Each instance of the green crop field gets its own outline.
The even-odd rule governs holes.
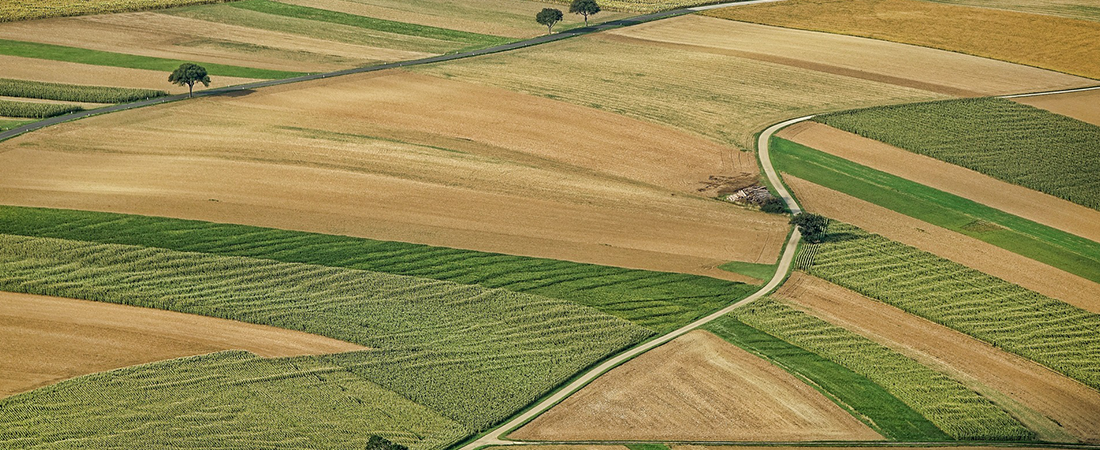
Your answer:
[[[497,289],[359,270],[133,246],[0,234],[0,290],[127,304],[211,316],[308,332],[364,345],[373,350],[323,357],[325,361],[346,368],[475,430],[499,421],[589,365],[652,334],[648,330],[621,319],[567,301]]]
[[[1084,238],[1021,218],[967,199],[944,192],[779,138],[771,140],[774,166],[780,171],[853,196],[935,225],[964,234],[1096,282],[1100,282],[1100,244]]]
[[[191,449],[228,448],[299,449],[304,448],[363,449],[370,434],[377,434],[416,450],[441,449],[470,433],[469,429],[343,368],[310,357],[266,359],[244,352],[226,352],[165,361],[79,377],[0,401],[0,448],[158,448]]]
[[[903,441],[949,441],[950,437],[925,418],[889,392],[866,377],[828,359],[753,328],[736,319],[733,315],[727,315],[709,324],[705,328],[726,340],[746,350],[765,358],[789,372],[806,380],[870,427],[889,439]]]
[[[0,116],[6,117],[23,118],[47,118],[84,110],[84,108],[78,105],[50,103],[43,103],[16,101],[0,100]]]
[[[1100,390],[1100,322],[1100,315],[1088,312],[920,250],[866,232],[848,224],[833,222],[824,243],[820,244],[809,273],[990,343],[997,347],[1032,360],[1080,381]]]
[[[971,169],[996,178],[1056,196],[1095,209],[1100,208],[1100,127],[1033,107],[1002,99],[986,98],[954,100],[872,108],[817,116],[814,120],[885,143]]]
[[[861,336],[771,299],[765,299],[750,304],[731,313],[740,321],[752,327],[826,358],[868,378],[911,407],[953,438],[964,440],[1023,440],[1033,438],[1032,433],[1001,409],[980,395],[947,376]]]
[[[0,54],[5,55],[105,66],[163,71],[169,74],[185,61],[109,52],[56,45],[0,39]],[[280,79],[303,75],[303,73],[233,66],[220,64],[202,63],[211,76],[221,76],[268,79]]]
[[[165,91],[142,89],[75,85],[0,78],[0,96],[18,97],[77,102],[102,103],[123,103],[167,95]]]
[[[193,4],[219,2],[228,0],[5,0],[0,6],[0,22],[40,19],[51,17],[71,16],[157,9]]]
[[[756,286],[693,275],[646,271],[403,243],[185,220],[104,213],[0,206],[0,233],[165,248],[174,250],[269,259],[278,261],[357,269],[413,276],[504,289],[562,299],[589,306],[660,332],[670,331],[744,297],[756,290]]]

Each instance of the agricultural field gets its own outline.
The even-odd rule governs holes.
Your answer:
[[[102,84],[92,80],[111,80],[110,84],[114,87],[122,88],[166,91],[172,94],[187,93],[187,87],[174,85],[167,83],[167,72],[162,70],[146,69],[135,69],[40,59],[28,56],[14,56],[0,55],[0,77],[27,81],[76,85]],[[211,79],[211,88],[221,87],[257,81],[260,79],[216,76]]]
[[[879,440],[880,436],[799,379],[706,331],[694,331],[635,359],[611,371],[552,409],[510,435],[513,439],[558,441],[623,440],[780,441],[827,440]]]
[[[305,86],[266,89],[241,96],[219,96],[90,118],[0,143],[0,193],[8,204],[122,212],[246,224],[488,251],[749,281],[716,267],[731,260],[774,264],[787,231],[786,217],[738,208],[704,197],[698,191],[711,175],[756,178],[752,156],[676,130],[568,104],[457,81],[397,71],[320,80]],[[579,134],[572,125],[579,120],[592,125]],[[55,168],[48,173],[37,169],[45,164]]]
[[[1092,0],[929,0],[940,3],[1001,9],[1006,10],[1037,14],[1043,14],[1085,20],[1100,21],[1100,9]]]
[[[1100,388],[1100,378],[1094,369],[1100,360],[1100,340],[1094,332],[1100,321],[1099,315],[1050,298],[922,251],[869,233],[847,224],[836,222],[829,225],[829,238],[819,246],[808,273],[971,336],[1060,372],[1095,389]]]
[[[915,318],[901,310],[811,276],[796,272],[774,295],[832,323],[860,334],[930,366],[939,368],[1009,411],[1045,441],[1076,442],[1100,442],[1100,393],[1042,366],[1003,351],[963,334],[925,320]]]
[[[1033,434],[1003,410],[949,376],[929,368],[882,345],[772,299],[765,299],[749,304],[731,313],[736,319],[752,327],[807,350],[821,355],[875,382],[929,420],[938,428],[956,440],[1029,440]]]
[[[980,240],[900,213],[835,190],[785,174],[784,181],[797,193],[800,204],[812,211],[840,221],[852,224],[867,231],[922,250],[1050,297],[1095,313],[1100,313],[1100,284]]]
[[[1059,17],[935,3],[916,0],[789,0],[781,2],[725,8],[704,13],[715,17],[762,24],[865,37],[940,49],[1038,67],[1095,79],[1100,77],[1100,28],[1097,22]]]
[[[815,120],[837,128],[980,172],[998,179],[1053,195],[1095,209],[1100,209],[1100,180],[1093,176],[1100,167],[1100,127],[1004,99],[965,99],[868,109],[818,116]]]
[[[1015,102],[1028,105],[1095,125],[1100,127],[1100,111],[1095,107],[1100,101],[1100,89],[1086,91],[1042,96],[1014,98]]]
[[[0,22],[5,22],[40,19],[52,17],[71,16],[145,10],[206,3],[212,3],[226,0],[95,0],[85,1],[63,0],[10,0],[0,6]]]
[[[111,103],[120,103],[167,95],[164,91],[119,88],[113,87],[88,86],[38,82],[0,78],[0,117],[41,119],[101,107]]]
[[[601,7],[613,11],[627,11],[637,13],[648,13],[718,3],[718,0],[607,0],[599,3]],[[552,2],[559,3],[568,6],[572,0],[549,0]]]
[[[62,298],[0,292],[0,316],[5,326],[0,328],[0,338],[6,345],[0,347],[0,357],[5,363],[4,373],[0,378],[0,398],[82,375],[163,360],[227,350],[240,349],[265,357],[283,357],[365,350],[362,346],[320,336],[278,328],[166,311]]]

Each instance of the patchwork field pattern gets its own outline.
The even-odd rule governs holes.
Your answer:
[[[1096,389],[1100,389],[1100,375],[1094,370],[1100,362],[1100,339],[1094,331],[1100,324],[1100,315],[1083,310],[908,246],[888,240],[843,223],[832,223],[829,227],[829,237],[819,248],[809,273],[841,286],[898,307],[908,312],[962,332],[1053,369]]]
[[[0,6],[0,22],[38,19],[52,17],[97,14],[165,8],[184,5],[190,5],[204,3],[212,3],[227,0],[69,0],[9,0]]]
[[[720,18],[794,28],[867,37],[941,49],[1039,67],[1096,79],[1100,76],[1100,25],[1096,22],[981,8],[931,3],[917,0],[791,0],[780,2],[727,8],[704,13]]]

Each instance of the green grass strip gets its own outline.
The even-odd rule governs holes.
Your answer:
[[[977,393],[946,375],[931,369],[914,360],[859,335],[771,299],[764,299],[745,306],[731,313],[739,320],[752,327],[824,357],[870,379],[926,418],[938,428],[955,439],[1009,441],[1033,439],[1034,435],[1006,412]]]
[[[700,276],[628,269],[547,259],[507,255],[413,244],[195,221],[104,213],[0,206],[0,233],[155,247],[223,255],[242,256],[406,275],[529,293],[576,302],[631,321],[658,332],[670,331],[751,294],[757,286]]]
[[[0,39],[0,54],[4,55],[115,67],[162,71],[166,72],[164,84],[168,85],[167,74],[175,70],[180,64],[192,61],[186,61],[118,53],[47,44]],[[252,68],[199,62],[211,76],[220,76],[265,79],[281,79],[304,75],[304,73]]]
[[[888,439],[903,441],[950,441],[950,437],[925,418],[889,392],[866,377],[830,360],[749,326],[730,314],[708,324],[705,328],[733,344],[770,361],[787,371],[806,380],[852,414]]]
[[[166,91],[98,86],[90,86],[43,82],[0,78],[0,96],[31,98],[62,101],[101,103],[120,103],[140,100],[167,95]]]
[[[372,433],[417,450],[440,450],[470,434],[471,430],[343,368],[326,363],[315,357],[267,359],[238,350],[152,363],[78,377],[0,401],[0,447],[4,448],[199,449],[364,449]]]
[[[0,131],[4,131],[15,128],[22,125],[29,123],[35,122],[37,120],[18,120],[0,119]]]
[[[1096,389],[1100,388],[1100,316],[934,255],[870,233],[848,224],[832,222],[824,243],[820,244],[809,271],[813,275],[969,335],[1053,369]]]
[[[42,103],[0,100],[0,116],[23,118],[33,118],[40,119],[47,118],[85,110],[80,105],[48,103]]]
[[[1100,127],[1034,107],[999,98],[952,100],[880,107],[820,115],[813,120],[908,150],[971,169],[995,178],[1043,192],[1095,209],[1100,209],[1100,136]]]
[[[737,261],[732,261],[719,266],[720,269],[766,281],[770,280],[774,275],[777,268],[777,264],[768,264],[752,263]]]
[[[773,160],[778,170],[932,224],[972,237],[1096,282],[1100,282],[1100,244],[1093,241],[1018,217],[973,201],[883,172],[780,138],[772,138]]]
[[[321,9],[263,0],[245,0],[236,2],[228,3],[229,6],[269,14],[345,25],[383,32],[464,43],[470,46],[485,47],[511,42],[511,39],[494,36],[435,27],[380,19]]]

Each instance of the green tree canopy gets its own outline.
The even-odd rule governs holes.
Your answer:
[[[536,21],[540,24],[544,25],[548,27],[548,34],[552,33],[552,29],[554,25],[562,20],[564,16],[561,10],[553,8],[545,8],[536,15]]]
[[[594,15],[602,10],[595,0],[574,0],[570,7],[570,13],[581,14],[584,16],[586,27],[588,24],[588,15]]]
[[[189,97],[193,96],[193,87],[195,83],[200,82],[207,87],[210,85],[210,79],[205,68],[201,66],[191,63],[183,63],[169,76],[168,81],[177,85],[183,86],[186,85],[189,89]]]
[[[375,435],[371,435],[364,450],[409,450],[406,446],[394,443],[381,436]]]
[[[801,213],[791,218],[790,223],[798,226],[800,233],[810,242],[819,242],[823,239],[829,220],[822,216],[810,213]]]

